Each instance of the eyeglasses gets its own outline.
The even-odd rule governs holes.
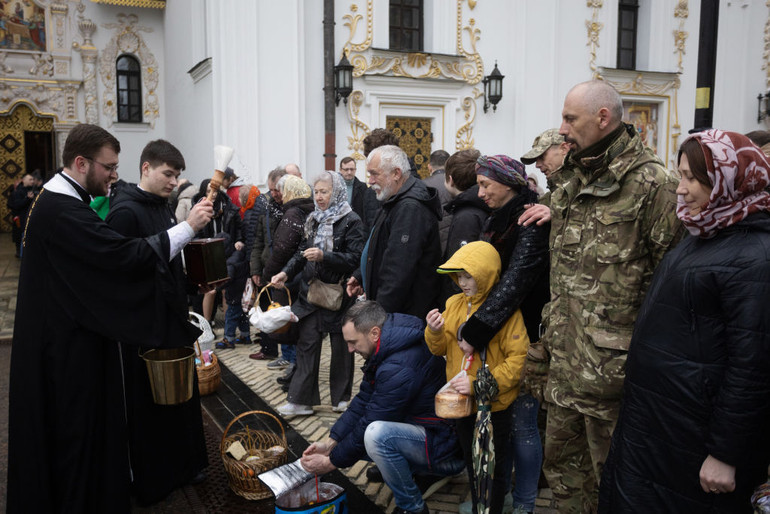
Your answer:
[[[118,168],[119,164],[112,165],[108,165],[100,162],[88,157],[83,157],[86,159],[90,161],[100,165],[105,169],[111,173],[117,173]]]

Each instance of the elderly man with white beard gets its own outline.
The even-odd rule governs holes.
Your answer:
[[[438,225],[441,216],[441,204],[436,191],[411,175],[407,156],[398,146],[386,145],[374,149],[367,158],[367,170],[369,174],[369,183],[382,205],[361,258],[361,268],[348,280],[347,293],[352,296],[365,293],[368,300],[376,300],[389,313],[405,313],[423,319],[429,310],[438,306],[439,276],[434,272],[441,260],[441,252]]]

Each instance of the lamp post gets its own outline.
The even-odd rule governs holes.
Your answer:
[[[491,104],[494,113],[496,110],[496,106],[503,96],[502,89],[502,84],[504,76],[500,72],[496,61],[494,68],[490,75],[484,77],[483,81],[484,87],[484,104],[483,108],[485,113],[487,112]]]
[[[347,104],[347,99],[352,91],[352,75],[353,67],[348,60],[346,55],[343,55],[338,65],[334,66],[335,101],[335,105],[339,105],[340,99],[343,99],[345,104]]]
[[[757,97],[758,103],[757,119],[757,123],[759,123],[763,120],[770,116],[770,90],[764,94],[760,93]]]

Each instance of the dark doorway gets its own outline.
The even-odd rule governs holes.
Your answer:
[[[55,172],[55,164],[54,141],[53,132],[42,132],[24,131],[25,147],[26,171],[31,172],[38,169],[45,183]]]

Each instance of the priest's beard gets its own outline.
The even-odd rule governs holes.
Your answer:
[[[97,175],[94,164],[91,162],[85,178],[86,184],[86,192],[94,197],[99,196],[107,196],[109,192],[109,184],[100,181]]]

